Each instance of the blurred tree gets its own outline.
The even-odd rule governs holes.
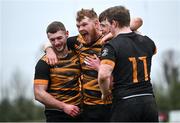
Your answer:
[[[4,121],[8,121],[8,118],[12,116],[13,116],[13,112],[9,112],[12,111],[12,105],[11,105],[9,100],[6,98],[5,98],[1,101],[0,106],[0,122]]]
[[[164,88],[161,86],[155,86],[155,93],[158,106],[159,110],[165,112],[169,111],[170,109],[170,104],[169,95],[167,93],[163,92]]]
[[[1,93],[10,92],[5,94],[0,102],[0,122],[6,122],[4,121],[13,122],[11,121],[16,122],[39,121],[44,121],[45,117],[44,118],[43,108],[44,107],[35,105],[32,98],[27,97],[27,87],[24,81],[28,81],[22,78],[23,74],[21,73],[19,69],[15,69],[15,70],[9,83],[8,87],[4,87],[3,91],[6,91]]]
[[[164,71],[165,75],[164,73],[167,82],[169,86],[168,85],[169,93],[170,109],[173,110],[175,110],[180,109],[180,85],[179,74],[180,76],[178,59],[179,57],[177,55],[178,53],[172,50],[166,52],[166,56],[163,63],[164,67]]]
[[[168,50],[170,51],[166,51],[163,56],[164,56],[163,59],[163,66],[164,70],[163,68],[164,76],[165,78],[167,83],[170,85],[174,83],[176,83],[180,80],[178,80],[179,76],[179,68],[178,61],[179,63],[178,58],[177,53],[178,55],[178,53],[172,50]]]
[[[159,107],[161,111],[165,111],[174,110],[180,109],[180,83],[179,74],[180,76],[179,66],[180,62],[179,61],[178,62],[179,58],[177,55],[178,53],[172,50],[168,50],[170,51],[166,51],[163,56],[163,71],[165,80],[168,86],[165,93],[163,92],[164,88],[161,86],[155,88],[157,89],[155,89],[158,106]],[[162,81],[161,83],[163,83]]]

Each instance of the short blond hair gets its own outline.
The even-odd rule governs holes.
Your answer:
[[[96,13],[93,8],[91,9],[84,9],[82,8],[81,10],[77,12],[77,14],[76,21],[80,22],[81,20],[85,18],[85,16],[91,19],[97,19],[98,17]]]

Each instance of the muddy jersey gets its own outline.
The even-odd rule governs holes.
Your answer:
[[[150,78],[151,64],[152,57],[156,52],[156,47],[154,43],[151,39],[146,36],[142,36],[133,32],[132,33],[122,34],[120,34],[105,45],[102,51],[101,63],[104,64],[108,64],[113,66],[114,67],[113,72],[113,83],[114,81],[113,90],[113,94],[115,97],[122,98],[129,97],[133,95],[153,94],[152,85],[150,82]]]
[[[104,104],[102,100],[101,99],[101,92],[98,83],[97,79],[98,75],[98,73],[97,71],[93,69],[88,67],[85,62],[85,59],[87,56],[92,58],[95,56],[93,56],[94,54],[98,56],[100,56],[101,52],[102,45],[101,40],[101,38],[94,43],[90,45],[87,44],[83,39],[81,35],[77,35],[79,36],[72,37],[68,39],[68,43],[67,43],[69,48],[75,51],[79,55],[82,72],[81,78],[82,84],[83,100],[85,104],[91,105]]]
[[[79,59],[75,53],[71,51],[69,51],[68,55],[64,58],[59,59],[58,64],[54,66],[52,66],[48,65],[46,61],[46,55],[41,58],[38,62],[35,69],[35,74],[34,83],[37,84],[47,84],[48,86],[47,92],[51,94],[52,96],[61,101],[68,104],[79,105],[81,101],[82,97],[81,93],[80,92],[80,79],[79,81],[80,75],[80,70]]]

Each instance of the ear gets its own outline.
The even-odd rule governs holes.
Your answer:
[[[94,20],[95,26],[98,30],[100,27],[100,23],[98,19],[96,19]]]
[[[114,20],[112,20],[112,25],[115,27],[119,26],[118,25],[118,23]]]
[[[66,36],[69,37],[69,31],[66,31]]]
[[[113,20],[114,26],[116,28],[122,28],[122,27],[121,23],[116,22],[118,21]]]

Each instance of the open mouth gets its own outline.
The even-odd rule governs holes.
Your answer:
[[[55,48],[62,47],[62,45],[60,44],[58,44],[54,46],[57,47]]]
[[[62,49],[63,47],[63,45],[61,44],[57,44],[55,47],[58,51]]]
[[[85,31],[84,31],[80,33],[82,34],[81,35],[85,38],[87,37],[89,33]]]

